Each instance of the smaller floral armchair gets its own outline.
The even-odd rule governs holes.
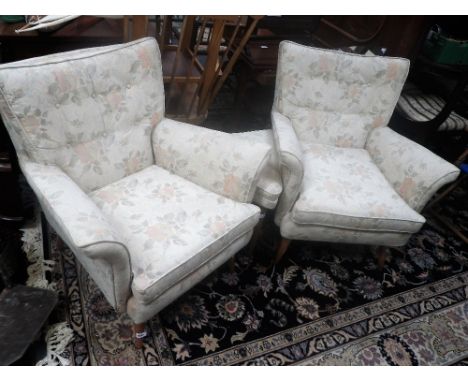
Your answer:
[[[0,112],[16,149],[21,168],[28,182],[37,196],[47,220],[69,247],[115,309],[127,313],[134,320],[137,337],[143,336],[144,322],[150,318],[226,261],[248,243],[260,214],[260,209],[252,203],[259,177],[269,159],[271,149],[267,144],[248,142],[232,135],[174,121],[164,118],[164,93],[161,60],[157,42],[150,37],[126,44],[80,50],[41,57],[0,66]]]
[[[398,134],[387,126],[408,73],[409,63],[407,59],[359,55],[304,46],[285,41],[280,44],[274,103],[272,113],[273,130],[284,190],[280,198],[275,218],[284,239],[278,250],[277,261],[284,254],[291,239],[396,246],[404,245],[412,235],[421,228],[425,220],[419,212],[439,188],[457,178],[459,171],[456,167],[419,145]]]

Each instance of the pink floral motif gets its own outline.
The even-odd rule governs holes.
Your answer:
[[[94,151],[90,150],[90,145],[82,144],[80,144],[73,147],[73,150],[75,154],[83,164],[87,164],[96,161],[97,153]]]
[[[399,73],[400,66],[398,62],[394,61],[390,61],[387,67],[386,76],[386,80],[391,81],[395,80],[397,77]]]
[[[59,89],[62,94],[71,91],[74,85],[73,85],[72,81],[75,77],[76,76],[72,73],[67,71],[61,70],[55,70],[53,73],[55,78],[56,84],[57,84]]]
[[[160,241],[164,241],[171,237],[175,234],[173,227],[167,224],[163,223],[157,223],[148,227],[145,232],[148,237],[155,240]]]
[[[108,102],[113,110],[116,110],[119,106],[123,100],[123,99],[122,95],[120,91],[116,89],[114,89],[110,91],[106,97]]]
[[[375,116],[372,122],[372,128],[374,128],[378,127],[383,126],[385,122],[383,116],[381,115]]]
[[[153,112],[152,116],[151,117],[151,125],[153,128],[159,123],[163,116],[162,115],[160,112]]]
[[[321,72],[325,72],[325,73],[330,71],[333,65],[331,59],[327,56],[329,55],[322,54],[319,56],[319,60],[318,65]]]
[[[40,118],[34,115],[28,115],[22,119],[22,122],[25,127],[26,130],[30,133],[34,131],[35,130],[40,128],[41,124]]]
[[[341,136],[336,139],[335,144],[338,147],[352,147],[353,145],[353,138],[348,136]]]
[[[220,219],[216,219],[215,221],[211,223],[210,227],[211,233],[212,231],[213,236],[217,236],[222,233],[226,231],[226,225],[224,221]]]
[[[229,174],[224,177],[223,191],[227,194],[235,194],[239,193],[240,183],[240,179],[236,176],[232,174]]]
[[[137,51],[137,55],[144,68],[147,69],[151,68],[152,64],[152,53],[151,55],[147,48],[143,47],[139,47]]]
[[[399,189],[399,192],[402,197],[406,199],[407,198],[412,194],[416,185],[413,179],[409,177],[405,177]]]
[[[140,157],[136,155],[132,156],[126,161],[126,173],[129,174],[130,174],[134,173],[142,168],[142,163]]]

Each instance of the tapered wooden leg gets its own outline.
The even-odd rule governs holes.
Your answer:
[[[277,249],[275,260],[275,263],[279,263],[283,256],[286,252],[291,242],[291,240],[283,238],[282,238],[280,243]]]
[[[383,271],[384,269],[385,264],[388,252],[388,250],[386,247],[380,246],[378,246],[376,251],[377,253],[377,264],[380,271]]]
[[[135,347],[140,350],[143,346],[143,340],[147,335],[146,328],[145,330],[146,324],[144,323],[140,323],[138,324],[134,324],[133,327],[134,341]]]

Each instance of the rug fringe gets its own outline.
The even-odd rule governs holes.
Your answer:
[[[42,233],[39,223],[38,214],[34,214],[37,217],[28,222],[21,228],[22,234],[22,248],[30,264],[27,268],[28,277],[25,285],[33,287],[57,291],[57,283],[48,281],[46,275],[47,272],[53,273],[57,262],[53,260],[45,260],[44,257],[42,243]],[[69,326],[67,322],[61,322],[49,326],[45,338],[47,349],[47,355],[41,360],[36,363],[37,366],[66,366],[71,364],[71,359],[64,354],[68,345],[73,341],[74,335],[73,331]]]
[[[47,356],[36,363],[36,366],[67,366],[71,364],[70,359],[63,356],[62,355],[74,337],[73,330],[69,326],[67,322],[60,322],[49,327],[45,338],[47,345]]]
[[[22,232],[22,248],[26,255],[28,262],[30,263],[27,269],[28,278],[25,285],[46,289],[56,290],[56,283],[47,281],[46,272],[52,272],[57,262],[53,260],[45,260],[43,254],[41,229],[40,229],[37,218],[27,223],[24,227],[20,229]]]

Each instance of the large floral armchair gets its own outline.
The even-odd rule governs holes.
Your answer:
[[[404,245],[412,234],[418,231],[426,220],[419,213],[429,199],[441,186],[456,179],[460,170],[423,147],[401,136],[386,126],[393,112],[409,69],[409,61],[405,59],[359,55],[308,47],[285,41],[280,44],[274,103],[272,111],[272,124],[284,190],[279,201],[275,218],[284,239],[356,243],[392,246]],[[278,261],[288,248],[289,240],[284,240],[277,253]]]
[[[252,143],[228,134],[169,120],[164,117],[164,93],[160,54],[155,39],[147,38],[126,44],[74,51],[41,57],[0,66],[0,109],[4,122],[16,149],[22,171],[38,198],[47,220],[71,249],[113,307],[130,315],[136,325],[135,329],[140,338],[143,334],[144,322],[214,270],[247,244],[259,217],[259,208],[250,203],[255,195],[258,178],[269,159],[270,146],[260,143]]]

